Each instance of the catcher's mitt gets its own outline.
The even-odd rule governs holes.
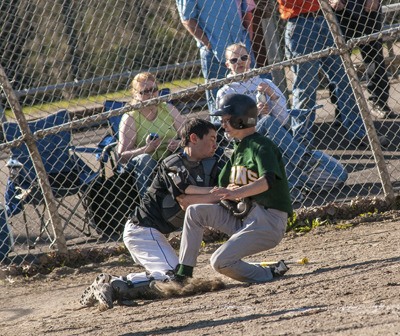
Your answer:
[[[240,202],[229,200],[222,200],[220,201],[220,205],[229,211],[233,216],[237,218],[242,219],[246,217],[250,210],[252,205],[252,203],[249,198],[245,198],[238,201]]]

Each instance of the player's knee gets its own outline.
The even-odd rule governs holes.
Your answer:
[[[231,263],[222,257],[221,254],[217,253],[215,253],[211,256],[210,261],[211,267],[217,272],[223,274],[229,269],[229,266]]]
[[[202,208],[204,208],[204,204],[193,204],[188,206],[185,212],[185,214],[186,218],[189,223],[201,223],[203,222],[205,217],[204,216],[208,213]]]

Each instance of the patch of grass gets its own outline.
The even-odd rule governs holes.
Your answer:
[[[78,98],[67,100],[58,101],[50,103],[39,104],[31,106],[22,106],[24,115],[34,116],[44,112],[49,114],[61,109],[73,109],[79,107],[91,106],[95,104],[102,104],[103,101],[108,100],[129,100],[131,96],[130,89],[120,91],[82,98]],[[199,85],[204,83],[204,79],[199,77],[189,80],[175,80],[170,82],[166,82],[159,85],[160,89],[169,88],[173,91],[178,91]],[[11,109],[7,108],[5,112],[6,117],[13,119],[14,115]]]
[[[338,224],[334,227],[337,229],[341,230],[345,230],[350,228],[353,227],[353,224],[349,223],[340,223],[342,224]]]

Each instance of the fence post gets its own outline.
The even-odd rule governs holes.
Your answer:
[[[386,201],[393,204],[394,198],[394,192],[381,147],[371,116],[362,88],[346,45],[345,39],[341,33],[340,28],[335,15],[328,1],[329,0],[318,0],[336,45],[341,52],[340,55],[346,72],[349,77],[351,86],[364,123],[369,141],[372,149],[372,153],[376,164],[381,181]]]
[[[44,198],[52,225],[55,236],[55,239],[58,250],[61,254],[67,255],[68,251],[60,217],[58,211],[57,205],[53,194],[51,188],[40,154],[37,148],[34,135],[30,131],[27,121],[23,113],[17,97],[10,83],[2,66],[0,64],[0,85],[16,118],[21,131],[22,136],[25,141],[35,169],[37,173],[40,186],[44,196]]]

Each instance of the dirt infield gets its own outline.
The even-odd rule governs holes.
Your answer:
[[[278,247],[268,253],[262,253],[251,258],[252,261],[284,259],[288,261],[295,261],[305,256],[311,261],[308,265],[293,264],[286,276],[279,280],[264,284],[246,285],[219,276],[209,267],[208,259],[217,246],[208,246],[202,251],[194,277],[207,278],[221,278],[226,284],[226,288],[217,292],[207,293],[188,297],[149,301],[139,301],[137,307],[116,306],[112,309],[101,313],[95,308],[80,308],[78,301],[80,294],[99,272],[122,274],[140,269],[128,262],[117,259],[98,265],[91,265],[78,269],[60,268],[47,275],[28,280],[17,279],[0,281],[0,335],[200,335],[400,335],[400,257],[399,252],[400,230],[400,212],[392,212],[374,222],[360,224],[344,230],[345,225],[338,227],[320,227],[305,235],[300,236],[288,235]]]

